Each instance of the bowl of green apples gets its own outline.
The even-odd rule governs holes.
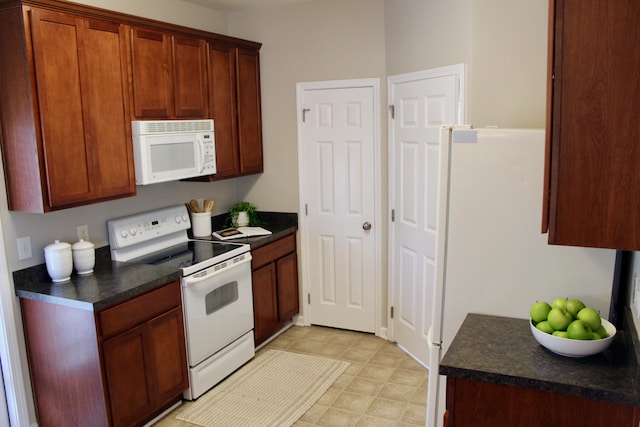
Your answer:
[[[585,357],[602,352],[612,343],[617,332],[615,326],[605,319],[601,318],[598,310],[586,306],[580,299],[556,298],[550,303],[543,301],[538,301],[530,307],[530,326],[532,334],[539,344],[556,354],[571,357]]]

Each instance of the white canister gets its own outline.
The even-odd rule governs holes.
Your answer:
[[[81,239],[72,245],[73,264],[78,274],[88,274],[92,273],[95,265],[95,253],[94,244],[83,239]]]
[[[57,240],[52,244],[47,245],[44,249],[46,265],[48,273],[54,282],[61,282],[69,280],[73,269],[73,265],[71,245],[68,243]]]
[[[194,237],[207,237],[212,235],[212,227],[211,212],[206,212],[204,213],[191,213],[191,223],[192,233]]]

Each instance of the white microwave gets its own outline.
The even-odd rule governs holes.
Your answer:
[[[213,119],[201,120],[136,121],[132,121],[132,129],[136,183],[138,185],[144,185],[215,174],[216,170],[216,162],[214,128]]]

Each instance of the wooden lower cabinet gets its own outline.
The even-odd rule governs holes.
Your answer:
[[[252,251],[252,276],[254,311],[254,336],[255,344],[258,345],[267,340],[288,322],[299,312],[299,299],[296,242],[295,233]]]
[[[181,399],[183,391],[188,388],[188,378],[180,288],[179,281],[174,282],[97,313],[91,311],[29,299],[21,299],[27,351],[39,426],[81,425],[86,426],[135,426],[142,425],[171,405]]]
[[[444,427],[459,427],[508,426],[529,427],[574,425],[584,427],[616,426],[621,427],[638,427],[640,420],[640,408],[598,400],[577,397],[530,389],[457,378],[447,377],[446,410],[444,420]]]

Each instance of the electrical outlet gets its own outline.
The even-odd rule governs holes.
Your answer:
[[[17,239],[18,252],[18,256],[19,260],[23,260],[28,259],[32,257],[31,241],[30,236],[26,236]]]
[[[79,240],[82,239],[87,242],[89,241],[88,226],[86,225],[79,225],[81,226],[77,226],[77,236]]]

